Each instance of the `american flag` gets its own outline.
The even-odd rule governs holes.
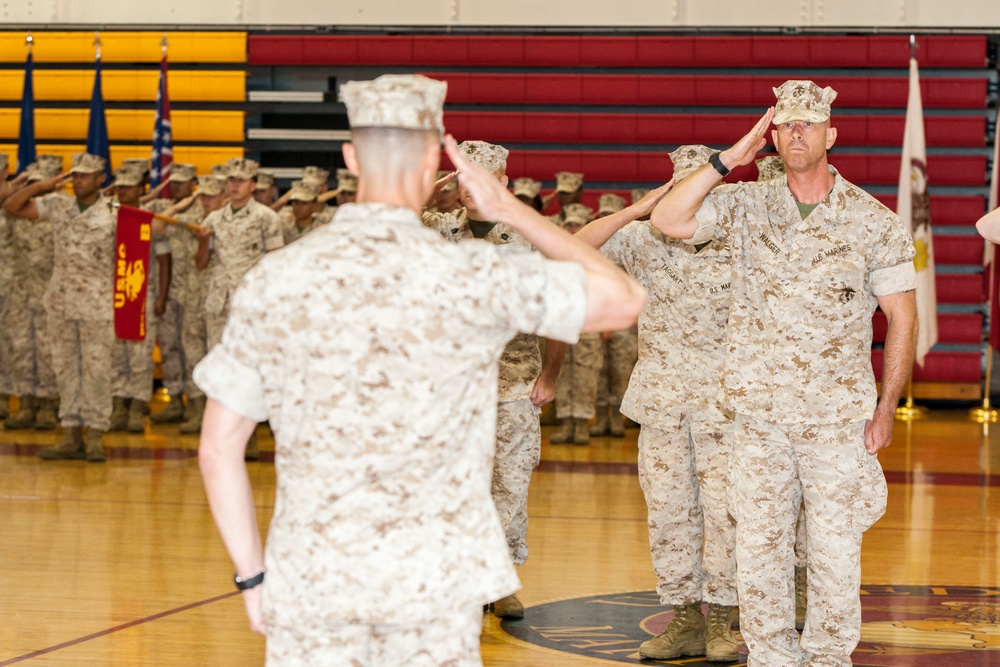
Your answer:
[[[161,59],[161,68],[156,103],[150,171],[150,187],[155,187],[169,178],[172,164],[172,134],[169,99],[167,89],[167,76],[168,68],[166,56]],[[171,198],[170,189],[169,184],[161,193],[160,197]]]

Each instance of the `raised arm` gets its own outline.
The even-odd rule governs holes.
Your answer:
[[[981,236],[994,243],[1000,243],[1000,206],[978,220],[976,226],[977,230]]]
[[[645,291],[620,269],[604,258],[598,251],[557,227],[531,208],[520,201],[490,173],[478,166],[472,164],[461,154],[453,137],[449,136],[445,138],[445,150],[460,172],[463,184],[475,201],[476,207],[486,219],[507,224],[537,248],[542,254],[551,259],[579,263],[587,274],[587,313],[583,331],[621,330],[632,325],[645,305]]]
[[[51,192],[63,186],[72,176],[67,172],[58,176],[31,184],[15,191],[3,202],[3,209],[10,215],[35,220],[39,217],[38,210],[33,200],[37,196]]]
[[[719,183],[722,177],[718,170],[710,164],[705,164],[673,187],[667,195],[662,198],[653,211],[651,217],[652,224],[663,233],[674,238],[688,239],[694,235],[698,225],[695,215],[709,191]],[[766,144],[766,134],[770,126],[774,111],[772,106],[758,121],[751,131],[730,148],[721,152],[719,158],[728,170],[752,162],[757,152]]]
[[[662,197],[670,190],[674,182],[672,180],[651,191],[638,201],[622,210],[597,219],[583,227],[580,231],[575,234],[576,238],[595,248],[600,248],[618,231],[630,222],[642,218],[650,213]]]

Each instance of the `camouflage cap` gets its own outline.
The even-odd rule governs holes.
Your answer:
[[[593,209],[582,204],[575,203],[567,205],[563,208],[564,216],[564,225],[575,224],[580,224],[585,225],[589,223],[593,213]]]
[[[115,178],[112,185],[116,187],[131,187],[138,186],[142,184],[145,176],[144,172],[136,168],[124,166],[114,171]]]
[[[623,210],[627,204],[625,198],[613,193],[604,193],[599,198],[598,214],[603,216]]]
[[[823,122],[830,118],[831,105],[838,93],[830,87],[821,89],[814,82],[807,80],[789,80],[773,90],[776,97],[775,111],[772,122],[776,125],[793,120],[811,122]]]
[[[448,84],[419,75],[398,75],[386,74],[372,81],[350,81],[340,87],[340,98],[346,106],[351,128],[375,127],[397,128],[443,132],[443,106]]]
[[[226,163],[228,168],[227,178],[238,179],[254,179],[258,174],[259,164],[255,161],[243,158],[233,158]]]
[[[260,170],[257,174],[257,179],[256,190],[266,190],[275,185],[275,178],[272,172]]]
[[[27,179],[29,181],[45,180],[59,176],[63,170],[63,160],[62,156],[53,154],[38,154],[36,162],[32,163],[26,167]]]
[[[513,184],[513,194],[516,196],[526,196],[532,199],[539,195],[542,187],[542,183],[527,177],[516,178]]]
[[[5,153],[0,153],[0,170],[7,169],[9,166],[9,156]]]
[[[336,173],[337,183],[337,188],[342,192],[356,192],[358,187],[358,177],[345,168],[339,168]]]
[[[457,187],[457,179],[454,178],[439,189],[443,192],[454,191]],[[439,180],[453,172],[440,169],[437,173],[437,179]]]
[[[97,173],[104,172],[106,168],[106,163],[103,157],[83,152],[72,155],[72,167],[70,171],[72,173],[92,174]]]
[[[691,174],[704,164],[708,163],[710,157],[715,151],[707,146],[701,145],[684,145],[669,154],[673,164],[673,178],[675,182],[679,182]]]
[[[130,158],[122,160],[122,168],[130,169],[136,171],[138,171],[143,174],[149,172],[150,168],[150,160],[147,158]]]
[[[327,184],[330,176],[330,171],[317,166],[307,166],[303,168],[302,176],[302,180],[307,180],[318,184],[325,185]]]
[[[562,192],[575,192],[581,188],[583,183],[584,174],[572,172],[559,172],[556,174],[557,186],[557,191]]]
[[[221,176],[214,174],[198,176],[198,187],[197,194],[208,196],[216,196],[222,194],[225,188],[226,182],[226,177]]]
[[[303,180],[293,182],[289,198],[292,201],[296,201],[311,202],[317,199],[319,192],[319,187],[313,182]]]
[[[495,174],[506,169],[507,159],[510,151],[502,146],[482,141],[463,141],[458,147],[462,154],[472,162]]]
[[[631,192],[632,203],[634,204],[644,197],[650,192],[650,188],[634,188]]]
[[[785,172],[783,159],[778,155],[771,155],[756,160],[756,165],[758,169],[758,181],[766,181],[773,180],[782,176]]]
[[[168,180],[171,182],[185,182],[193,180],[197,178],[197,169],[195,165],[186,163],[173,163],[171,166],[171,172]]]
[[[229,174],[229,170],[230,168],[228,163],[224,163],[222,164],[218,164],[211,167],[210,172],[212,175],[222,179],[227,179]]]

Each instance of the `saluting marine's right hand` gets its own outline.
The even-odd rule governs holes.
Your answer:
[[[748,164],[754,160],[756,153],[767,144],[766,135],[770,127],[775,110],[772,105],[749,132],[730,148],[721,152],[719,157],[723,164],[729,169]]]
[[[72,172],[65,172],[53,178],[44,180],[39,183],[41,189],[40,191],[45,193],[52,192],[63,187],[72,177]]]
[[[458,150],[457,143],[451,135],[446,135],[444,143],[445,150],[461,177],[463,185],[474,201],[476,208],[486,219],[497,222],[510,222],[507,213],[512,205],[525,206],[492,174],[478,165],[472,163]]]

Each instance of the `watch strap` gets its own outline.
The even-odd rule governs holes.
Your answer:
[[[732,171],[726,167],[722,162],[720,156],[720,152],[716,151],[710,155],[709,162],[713,167],[722,177],[726,177]]]
[[[266,570],[266,568],[263,568],[257,575],[243,580],[238,574],[234,574],[234,582],[238,590],[242,591],[251,589],[263,583]]]

